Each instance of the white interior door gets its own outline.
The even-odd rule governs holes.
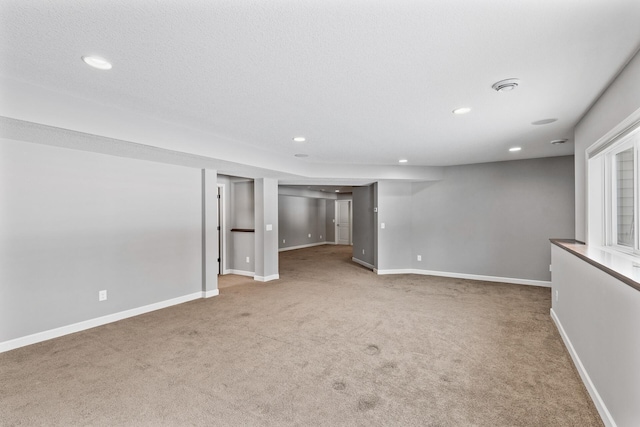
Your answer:
[[[336,234],[336,238],[337,244],[342,245],[351,245],[351,200],[338,200],[336,204],[337,208]]]

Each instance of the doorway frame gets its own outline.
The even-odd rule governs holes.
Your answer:
[[[226,267],[226,227],[225,202],[226,186],[225,184],[217,183],[217,192],[220,196],[218,199],[218,221],[220,225],[220,230],[218,230],[219,251],[218,256],[220,258],[219,269],[219,275],[229,274],[229,271]]]

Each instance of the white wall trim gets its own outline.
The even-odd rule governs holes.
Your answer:
[[[317,243],[312,243],[308,244],[293,246],[289,247],[279,248],[278,252],[293,250],[307,248],[312,247],[329,244],[329,242],[315,242]]]
[[[418,273],[414,273],[418,270],[410,269],[384,269],[386,270],[375,269],[374,272],[379,275],[403,274],[416,274]]]
[[[594,403],[604,424],[608,427],[615,427],[617,426],[595,386],[591,380],[589,375],[581,361],[559,319],[552,308],[550,311],[551,316],[576,367],[586,388]]]
[[[262,282],[266,282],[279,279],[279,274],[272,274],[274,275],[266,276],[254,276],[254,280]]]
[[[244,270],[229,269],[228,271],[227,269],[227,274],[232,274],[246,276],[253,277],[255,274],[255,272],[243,271]]]
[[[40,342],[89,329],[128,318],[176,305],[203,297],[203,292],[197,292],[191,294],[135,308],[84,321],[37,333],[14,339],[0,343],[0,353]]]
[[[202,298],[207,298],[214,297],[219,295],[219,289],[212,289],[214,290],[204,291],[202,293]]]
[[[395,274],[408,274],[429,275],[434,276],[456,278],[503,283],[516,284],[534,286],[547,287],[551,287],[551,281],[544,281],[528,279],[511,278],[505,277],[480,275],[461,273],[455,273],[438,271],[415,269],[388,269],[386,270],[375,270],[373,271],[380,275]]]
[[[354,257],[352,257],[352,261],[363,266],[372,270],[375,270],[375,267],[372,265],[366,262],[361,260]]]

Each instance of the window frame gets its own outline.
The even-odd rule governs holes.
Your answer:
[[[640,159],[640,126],[636,126],[622,138],[611,145],[594,157],[602,157],[604,161],[604,172],[603,177],[604,181],[603,202],[604,209],[603,216],[604,246],[617,252],[640,257],[640,229],[637,224],[640,217],[640,167],[638,163]],[[634,201],[633,208],[633,242],[632,246],[623,245],[618,243],[618,218],[617,213],[618,205],[617,195],[618,197],[616,155],[633,148],[633,196]]]

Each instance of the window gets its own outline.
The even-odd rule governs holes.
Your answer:
[[[616,244],[627,247],[635,248],[634,224],[635,208],[634,167],[634,148],[630,148],[615,154],[615,186],[614,190],[615,194],[616,210],[615,222],[616,240]]]
[[[604,236],[604,245],[620,251],[640,255],[640,233],[637,226],[640,212],[640,190],[638,185],[640,178],[640,168],[638,164],[640,153],[640,127],[636,126],[600,153],[594,158],[603,165],[604,192],[602,192],[604,213],[602,217]]]

